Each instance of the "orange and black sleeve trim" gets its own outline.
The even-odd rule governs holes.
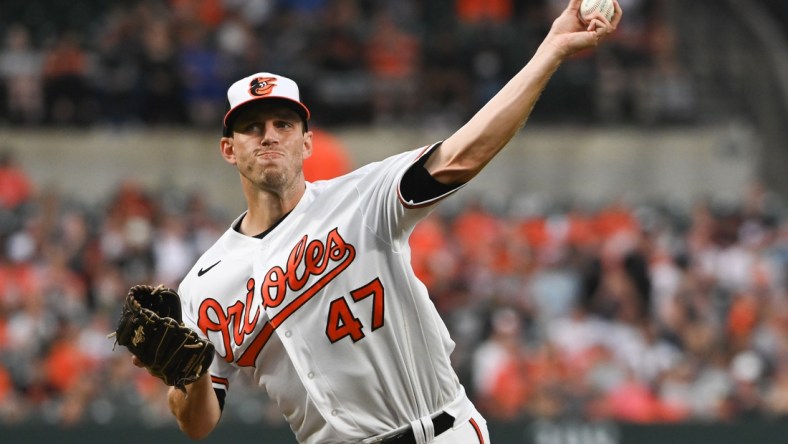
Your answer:
[[[447,194],[465,184],[462,183],[452,184],[444,184],[436,180],[427,170],[424,165],[429,157],[434,153],[435,149],[424,154],[409,167],[404,174],[400,182],[400,192],[403,201],[418,203],[431,201],[436,198]]]
[[[214,391],[216,395],[220,408],[223,411],[226,396],[229,385],[229,381],[225,378],[223,378],[211,375],[211,380],[214,385]],[[221,385],[222,387],[217,388],[216,385]]]

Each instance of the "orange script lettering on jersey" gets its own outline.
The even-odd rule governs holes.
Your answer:
[[[325,242],[314,238],[310,243],[306,235],[299,240],[290,252],[284,269],[278,265],[271,268],[265,274],[260,289],[262,308],[277,308],[285,301],[289,292],[303,291],[269,319],[237,361],[239,366],[251,366],[275,329],[350,265],[355,257],[355,248],[344,240],[336,228],[327,234]],[[241,346],[248,336],[252,334],[260,318],[260,305],[255,307],[254,300],[255,278],[249,278],[246,285],[247,291],[245,301],[239,300],[225,309],[217,299],[207,298],[200,305],[198,317],[198,326],[207,336],[209,331],[220,332],[225,351],[224,359],[228,362],[235,361],[233,347]],[[305,288],[310,279],[315,276],[321,276],[309,286]],[[331,263],[337,265],[329,269]]]

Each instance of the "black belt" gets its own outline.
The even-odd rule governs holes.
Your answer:
[[[455,418],[446,412],[441,412],[440,414],[433,418],[434,432],[434,436],[438,436],[453,427],[454,421]],[[414,434],[413,429],[410,427],[400,433],[386,438],[381,441],[381,444],[416,444],[416,440]]]

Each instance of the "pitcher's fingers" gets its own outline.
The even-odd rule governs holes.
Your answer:
[[[615,30],[620,22],[623,15],[623,11],[618,1],[619,0],[613,0],[614,9],[614,13],[613,17],[611,21],[612,29]]]
[[[570,0],[570,1],[566,9],[569,12],[573,14],[577,14],[579,12],[582,0]]]

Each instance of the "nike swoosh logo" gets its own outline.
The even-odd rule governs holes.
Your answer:
[[[200,270],[199,269],[197,274],[199,278],[201,276],[202,276],[213,268],[221,262],[221,260],[218,261],[212,265],[204,269],[202,267]]]

